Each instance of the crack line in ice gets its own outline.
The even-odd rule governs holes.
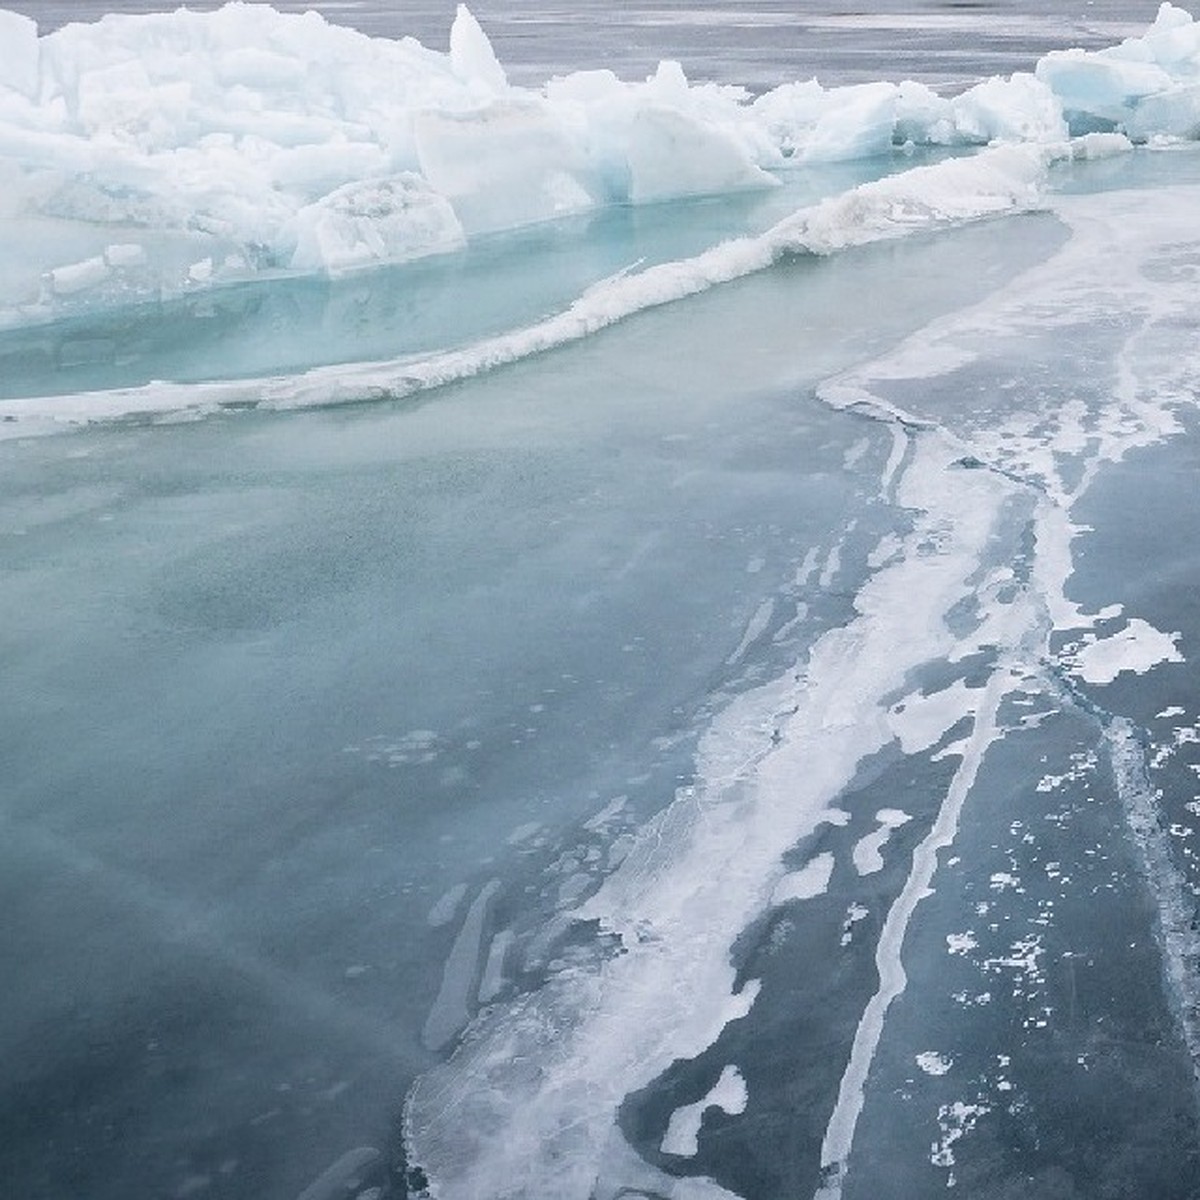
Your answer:
[[[882,1035],[886,1011],[908,984],[901,954],[908,926],[920,901],[931,894],[931,884],[937,868],[937,852],[953,843],[963,806],[988,747],[1003,734],[996,721],[1000,702],[1012,685],[1012,675],[1005,664],[994,669],[980,701],[972,733],[965,746],[962,760],[950,784],[932,828],[914,852],[912,870],[884,922],[875,954],[880,983],[860,1019],[848,1063],[840,1084],[837,1103],[827,1125],[821,1152],[823,1182],[816,1200],[838,1200],[865,1095],[865,1084]]]
[[[1022,333],[1029,311],[1041,312],[1046,293],[1069,288],[1073,299],[1081,292],[1081,278],[1093,284],[1088,311],[1098,319],[1115,310],[1136,323],[1115,352],[1118,378],[1113,404],[1100,412],[1095,429],[1082,425],[1087,412],[1072,413],[1065,404],[1048,425],[1045,412],[1018,413],[1005,426],[970,434],[976,445],[959,466],[987,468],[992,475],[1032,490],[1038,498],[1031,526],[1036,547],[1026,597],[1037,611],[1030,613],[1029,633],[1042,636],[1041,668],[1105,727],[1126,816],[1142,857],[1143,871],[1158,906],[1163,968],[1200,1084],[1200,938],[1192,927],[1193,910],[1176,867],[1131,723],[1105,712],[1081,693],[1049,653],[1049,631],[1085,627],[1113,615],[1109,610],[1088,616],[1066,597],[1066,582],[1073,569],[1070,544],[1081,530],[1069,513],[1103,466],[1181,430],[1170,409],[1184,396],[1157,379],[1147,388],[1133,363],[1138,341],[1177,313],[1182,300],[1148,291],[1136,270],[1122,279],[1104,251],[1114,243],[1114,221],[1128,229],[1130,212],[1096,214],[1096,209],[1074,198],[1058,204],[1074,237],[1040,277],[1036,268],[1011,285],[999,306],[993,296],[972,314],[957,314],[927,328],[890,355],[827,383],[818,393],[832,405],[916,431],[927,425],[875,393],[879,381],[927,379],[939,356],[965,330],[994,340],[1000,331]],[[931,876],[936,827],[914,857],[914,871],[888,917],[878,949],[880,987],[863,1016],[822,1149],[823,1182],[818,1196],[826,1200],[840,1197],[868,1075],[888,1005],[905,985],[901,951],[904,927]],[[960,807],[988,744],[1004,733],[996,728],[997,706],[1004,693],[996,670],[938,823],[953,799]],[[1133,196],[1121,204],[1136,209],[1148,244],[1170,245],[1175,227],[1191,221],[1190,208],[1147,215],[1144,202]],[[1075,486],[1068,486],[1053,457],[1060,446],[1083,459]],[[1078,305],[1064,300],[1057,310],[1079,321]],[[952,444],[959,440],[952,431],[937,429]],[[988,464],[979,453],[1007,457]]]
[[[904,930],[932,880],[938,849],[950,839],[988,747],[1001,735],[996,713],[1002,696],[1025,687],[1038,665],[1062,672],[1049,653],[1050,632],[1095,623],[1065,596],[1077,527],[1069,511],[1094,475],[1094,460],[1113,461],[1178,429],[1169,422],[1174,395],[1160,388],[1140,396],[1133,332],[1120,349],[1130,368],[1114,404],[1103,409],[1098,430],[1073,413],[1016,412],[1006,424],[971,431],[969,442],[927,420],[908,424],[892,502],[912,516],[913,529],[859,589],[852,621],[819,637],[805,665],[736,698],[713,722],[701,742],[697,778],[640,836],[629,856],[579,912],[622,948],[596,968],[574,968],[552,977],[541,991],[479,1021],[451,1063],[420,1079],[405,1108],[405,1135],[414,1157],[454,1200],[581,1195],[607,1200],[636,1178],[640,1187],[656,1170],[631,1152],[613,1118],[625,1096],[648,1085],[674,1062],[698,1057],[754,1000],[737,983],[728,950],[768,901],[782,871],[784,853],[826,820],[863,759],[893,739],[887,708],[913,686],[913,672],[931,661],[955,662],[985,649],[1002,657],[976,701],[971,735],[954,748],[962,757],[933,830],[914,854],[912,871],[887,920],[877,955],[880,990],[863,1016],[822,1149],[827,1197],[839,1196],[889,996],[906,983],[901,955]],[[897,425],[909,415],[869,404],[878,381],[920,379],[931,337],[978,331],[986,342],[1043,327],[1047,299],[1078,320],[1080,279],[1086,284],[1082,316],[1099,321],[1136,305],[1142,330],[1174,313],[1170,305],[1143,297],[1135,270],[1112,281],[1112,220],[1096,218],[1096,207],[1073,197],[1056,203],[1074,237],[1053,260],[970,312],[924,330],[895,353],[817,389],[835,408],[846,394],[869,400],[863,415]],[[995,586],[980,576],[995,550],[996,523],[1017,495],[1031,505],[1027,583],[996,573]],[[1104,198],[1140,238],[1165,245],[1189,235],[1193,209],[1146,215],[1143,197]],[[1078,433],[1076,456],[1088,455],[1080,478],[1067,482],[1052,453],[1055,437]],[[963,639],[945,623],[972,596],[981,607],[979,626]],[[798,578],[810,579],[819,557],[811,554]]]
[[[915,528],[889,563],[869,577],[856,596],[854,620],[819,637],[805,665],[736,697],[708,729],[698,750],[697,786],[680,790],[675,801],[642,830],[625,861],[574,915],[596,923],[623,951],[592,966],[573,967],[553,975],[540,991],[480,1017],[451,1062],[420,1079],[406,1103],[404,1129],[411,1157],[437,1181],[438,1194],[462,1200],[575,1195],[616,1196],[632,1179],[614,1164],[629,1164],[615,1116],[625,1096],[649,1084],[675,1061],[695,1058],[752,1005],[758,983],[734,990],[739,979],[729,954],[739,935],[768,905],[784,869],[784,853],[825,821],[862,760],[895,738],[887,718],[889,698],[910,688],[912,671],[960,652],[964,643],[947,626],[947,616],[971,588],[1013,485],[990,474],[952,470],[956,451],[937,437],[912,439],[912,458],[897,486],[897,503],[914,515]],[[974,765],[985,747],[987,700],[975,724]],[[637,1166],[640,1187],[654,1167]],[[940,539],[935,553],[926,548],[934,530]],[[968,770],[962,770],[957,787],[966,790]],[[1003,688],[999,672],[990,688]]]
[[[1105,724],[1104,731],[1119,796],[1138,856],[1143,880],[1155,904],[1166,989],[1191,1061],[1193,1078],[1200,1099],[1200,935],[1195,926],[1195,906],[1187,895],[1187,885],[1172,856],[1166,824],[1156,790],[1151,786],[1147,773],[1144,749],[1131,721],[1123,717],[1111,717]]]
[[[320,982],[275,963],[257,947],[241,943],[225,929],[222,910],[184,903],[160,889],[154,883],[105,860],[62,835],[0,813],[0,834],[9,848],[30,859],[45,860],[50,870],[70,879],[72,888],[101,895],[105,903],[128,912],[145,930],[144,942],[184,948],[212,961],[300,1020],[318,1023],[370,1049],[380,1062],[393,1063],[398,1071],[408,1072],[427,1069],[431,1057],[393,1022],[379,1020],[347,999],[345,993],[325,989]]]

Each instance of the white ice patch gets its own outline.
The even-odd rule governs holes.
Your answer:
[[[543,829],[543,825],[539,822],[534,821],[525,823],[515,828],[506,838],[506,845],[517,846],[528,842],[536,837]]]
[[[361,753],[368,762],[384,764],[392,769],[412,765],[427,765],[435,761],[440,753],[439,737],[436,732],[428,730],[414,730],[397,737],[384,735],[372,736],[359,745],[346,747],[346,753]]]
[[[953,1059],[934,1051],[925,1051],[915,1055],[915,1060],[918,1066],[925,1074],[933,1076],[941,1076],[947,1074],[953,1066]]]
[[[863,876],[875,873],[883,869],[884,863],[881,850],[889,839],[893,830],[907,823],[912,818],[901,810],[883,809],[876,814],[876,819],[879,824],[879,828],[863,837],[855,844],[852,854],[853,863],[859,874]]]
[[[466,244],[462,227],[449,202],[414,174],[401,174],[389,179],[347,183],[299,210],[281,234],[281,240],[295,239],[289,265],[300,270],[332,274],[355,268],[401,261],[456,249]]]
[[[628,796],[620,795],[614,798],[597,813],[585,822],[583,827],[587,830],[594,832],[603,831],[619,818],[628,801]]]
[[[777,884],[772,894],[772,905],[779,905],[797,900],[807,900],[823,894],[828,890],[835,864],[834,855],[828,851],[814,857],[799,870],[785,875]]]
[[[853,942],[855,934],[855,926],[867,918],[870,914],[867,908],[857,903],[851,903],[848,907],[842,925],[840,943],[843,947],[848,946]]]
[[[1000,892],[1011,890],[1019,893],[1023,891],[1021,887],[1019,878],[1008,872],[996,872],[989,877],[989,886],[991,890]]]
[[[867,564],[871,569],[877,569],[891,561],[899,554],[903,546],[901,539],[895,534],[889,533],[884,535],[868,557]]]
[[[430,927],[439,927],[449,923],[455,916],[467,892],[467,883],[459,883],[448,889],[437,901],[430,910],[427,919]]]
[[[698,1152],[698,1140],[704,1113],[710,1108],[716,1108],[730,1115],[738,1115],[744,1112],[748,1103],[748,1091],[744,1080],[736,1066],[728,1065],[723,1070],[718,1080],[709,1093],[696,1103],[677,1109],[672,1115],[660,1147],[662,1153],[683,1157],[692,1157]]]
[[[818,580],[819,586],[824,590],[830,589],[841,568],[841,557],[842,543],[838,542],[830,549]]]
[[[423,1041],[431,1050],[441,1049],[465,1027],[471,1016],[470,1002],[490,907],[502,884],[497,880],[491,880],[484,886],[470,907],[444,966],[442,984],[423,1028]]]
[[[931,1146],[930,1161],[933,1165],[945,1168],[952,1168],[956,1162],[953,1146],[974,1129],[980,1117],[991,1111],[990,1106],[982,1103],[971,1104],[961,1101],[939,1107],[938,1122],[941,1136]]]
[[[478,1000],[480,1004],[488,1004],[499,995],[504,985],[504,966],[505,960],[515,941],[514,930],[506,929],[496,934],[491,943],[478,989]]]
[[[864,437],[855,442],[845,453],[843,461],[846,470],[853,470],[871,447],[870,439]]]
[[[726,665],[731,666],[736,665],[756,641],[761,637],[768,627],[775,610],[775,602],[769,598],[761,603],[749,621],[738,645],[726,660]]]
[[[978,690],[968,688],[964,681],[958,680],[947,688],[931,694],[914,693],[906,697],[889,711],[888,721],[906,754],[918,753],[929,749],[960,720],[974,713],[980,694]]]
[[[817,573],[820,550],[817,546],[811,546],[806,552],[804,558],[797,570],[795,578],[796,586],[803,587],[810,583],[813,577]]]
[[[1101,638],[1090,632],[1084,635],[1081,646],[1062,656],[1064,664],[1086,682],[1096,684],[1111,684],[1122,672],[1143,673],[1162,663],[1181,663],[1185,661],[1176,646],[1181,634],[1161,632],[1140,618],[1131,618],[1123,631]]]
[[[947,951],[952,955],[966,955],[972,950],[978,947],[978,942],[973,933],[970,931],[961,933],[954,933],[946,935]]]

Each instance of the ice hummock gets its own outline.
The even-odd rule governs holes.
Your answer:
[[[477,20],[460,5],[445,54],[408,39],[375,38],[331,24],[317,13],[285,14],[259,4],[230,3],[218,11],[107,16],[93,24],[72,24],[40,38],[30,19],[0,10],[0,213],[7,230],[0,270],[0,324],[18,325],[87,306],[169,296],[272,272],[335,273],[453,251],[474,235],[601,208],[771,187],[789,169],[885,154],[898,145],[975,146],[998,140],[1053,142],[1073,131],[1116,130],[1144,140],[1159,134],[1191,136],[1199,123],[1200,29],[1184,11],[1165,4],[1147,36],[1098,53],[1051,54],[1034,73],[993,78],[950,98],[914,81],[827,88],[814,80],[793,82],[756,97],[739,87],[691,83],[677,63],[665,62],[644,81],[624,81],[607,71],[575,71],[535,89],[512,86]]]

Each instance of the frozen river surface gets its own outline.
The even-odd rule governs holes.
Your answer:
[[[24,1200],[387,1200],[426,1194],[445,1200],[929,1200],[1195,1200],[1200,1194],[1200,784],[1198,396],[1200,28],[1178,10],[1109,5],[822,7],[484,7],[456,18],[450,56],[391,41],[406,33],[441,48],[454,13],[361,3],[312,5],[374,41],[261,9],[52,29],[104,7],[44,0],[0,22],[0,979],[0,1180]]]

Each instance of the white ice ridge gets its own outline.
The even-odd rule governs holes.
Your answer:
[[[654,265],[637,272],[622,272],[591,287],[566,309],[531,326],[504,333],[458,349],[421,357],[316,368],[296,375],[196,384],[153,383],[139,387],[4,401],[0,438],[17,437],[131,415],[202,414],[227,408],[294,409],[402,397],[472,376],[587,337],[638,312],[688,297],[771,266],[789,254],[809,253],[830,254],[845,248],[975,220],[1026,211],[1042,204],[1042,188],[1049,165],[1076,152],[1072,143],[997,145],[972,156],[919,167],[865,184],[792,214],[762,234],[730,240],[691,258]]]
[[[0,265],[0,320],[40,320],[76,303],[199,288],[265,271],[337,271],[453,250],[471,235],[605,206],[770,187],[782,172],[814,163],[876,156],[902,144],[973,146],[996,142],[1058,142],[1074,128],[1124,130],[1139,140],[1166,133],[1189,137],[1197,126],[1194,79],[1200,72],[1200,32],[1187,14],[1166,4],[1146,36],[1099,53],[1050,54],[1033,74],[991,78],[949,99],[911,81],[826,88],[814,80],[787,84],[756,98],[740,87],[689,83],[678,63],[665,62],[645,81],[622,81],[606,70],[554,77],[538,89],[511,86],[479,23],[460,5],[445,54],[406,39],[373,38],[326,22],[318,13],[282,14],[263,4],[230,3],[218,11],[106,16],[94,24],[74,23],[40,38],[33,20],[0,9],[0,216],[8,233]]]
[[[883,1032],[885,1018],[891,1003],[904,992],[908,980],[901,957],[908,926],[918,905],[931,891],[939,851],[953,844],[963,806],[988,748],[1001,734],[996,718],[1000,702],[1013,685],[1013,676],[1003,668],[993,671],[976,710],[974,728],[963,749],[962,758],[931,829],[914,852],[910,875],[887,915],[875,953],[879,984],[860,1019],[848,1064],[841,1079],[838,1098],[823,1139],[821,1165],[828,1175],[817,1200],[837,1200],[841,1195],[841,1181],[846,1170],[864,1100],[867,1080]],[[1003,645],[1016,646],[1037,624],[1032,608],[1023,598],[1010,606],[999,621],[1006,635]]]

